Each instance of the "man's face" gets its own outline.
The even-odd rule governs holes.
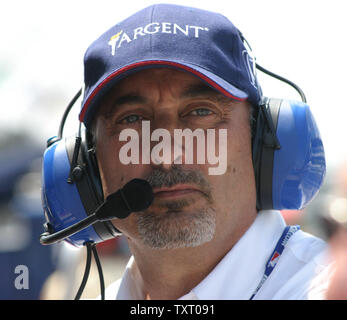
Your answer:
[[[165,68],[157,68],[138,72],[121,81],[117,85],[104,99],[95,126],[97,158],[105,197],[117,190],[133,178],[147,179],[153,187],[154,201],[146,211],[132,214],[125,219],[113,219],[114,225],[133,242],[155,248],[174,248],[198,246],[211,240],[216,236],[220,237],[228,236],[242,227],[247,219],[247,212],[255,212],[255,191],[253,170],[251,158],[251,139],[249,121],[249,103],[229,99],[207,86],[200,80],[189,73]],[[124,146],[130,141],[120,141],[120,135],[126,129],[134,129],[138,134],[138,146],[139,164],[125,164],[120,155],[124,154]],[[206,133],[204,140],[205,148],[205,161],[197,161],[197,157],[202,154],[196,143],[189,146],[183,138],[179,143],[173,139],[175,131],[186,128]],[[148,145],[144,143],[156,129],[167,130],[171,135],[169,147],[166,140],[166,150],[171,151],[163,164],[163,151],[157,153],[160,140],[151,139]],[[208,161],[210,153],[224,157],[226,161],[225,170],[220,174],[212,174],[210,169],[218,165]],[[150,128],[148,138],[144,136],[143,121],[148,121]],[[185,149],[192,151],[193,163],[185,160]],[[174,148],[181,149],[180,165],[175,157]],[[216,149],[207,147],[212,139]],[[150,157],[148,162],[142,161],[145,154]],[[215,135],[207,138],[207,129]],[[223,129],[227,136],[222,136]]]

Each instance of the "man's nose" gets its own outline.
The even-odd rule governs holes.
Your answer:
[[[183,129],[178,116],[172,115],[165,115],[161,117],[158,117],[155,121],[151,122],[151,165],[155,166],[159,166],[163,169],[170,170],[173,165],[179,163],[183,163],[184,159],[184,146],[182,142],[175,138],[175,130],[179,129]]]

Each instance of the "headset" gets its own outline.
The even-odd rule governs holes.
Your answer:
[[[257,195],[257,210],[273,209],[278,210],[301,210],[314,199],[320,188],[324,179],[326,168],[323,143],[317,126],[303,91],[294,83],[265,69],[255,62],[255,57],[249,56],[254,77],[256,80],[256,69],[293,87],[301,96],[301,102],[292,100],[269,98],[263,96],[259,105],[254,107],[252,130],[252,153]],[[67,116],[78,99],[83,94],[80,88],[67,107],[62,117],[57,136],[49,139],[43,157],[42,182],[42,203],[46,220],[44,226],[45,232],[41,237],[41,244],[49,244],[53,242],[45,241],[47,236],[63,231],[94,213],[104,202],[103,191],[91,133],[79,126],[78,132],[74,136],[64,137],[63,132]],[[95,244],[122,235],[109,220],[105,220],[76,230],[74,234],[59,239],[64,240],[77,247],[86,246],[88,250],[85,274],[79,291],[75,298],[80,297],[89,273],[91,251],[93,253],[99,269],[100,281],[103,284],[102,272],[99,268],[100,264],[95,249]],[[253,52],[244,36],[239,32],[241,38],[251,52]],[[102,299],[104,288],[101,284]],[[261,88],[257,86],[260,93]]]
[[[257,209],[296,210],[302,209],[314,198],[322,184],[325,174],[325,160],[323,144],[319,131],[304,94],[300,88],[288,80],[273,73],[256,64],[258,69],[291,85],[298,90],[303,101],[299,101],[263,97],[258,108],[254,108],[252,134],[252,151],[257,193]],[[68,114],[83,91],[79,90],[67,107],[62,118],[57,136],[49,139],[43,158],[42,193],[42,201],[46,218],[45,229],[49,233],[63,229],[93,213],[104,201],[102,187],[91,134],[86,129],[82,132],[80,123],[78,133],[74,136],[63,138],[63,129]],[[80,247],[86,242],[101,242],[115,237],[121,234],[109,220],[95,224],[65,239],[69,243]]]

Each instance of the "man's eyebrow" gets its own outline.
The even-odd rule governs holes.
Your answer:
[[[147,100],[146,98],[140,95],[134,93],[130,93],[121,96],[117,98],[112,102],[112,106],[114,107],[118,107],[122,105],[129,104],[145,103]]]
[[[140,95],[133,93],[129,93],[120,96],[115,99],[110,103],[105,111],[105,116],[107,117],[112,116],[117,109],[118,108],[127,105],[131,105],[143,103],[146,103],[147,99],[144,97]]]
[[[193,98],[202,96],[203,97],[208,97],[212,99],[216,100],[222,103],[229,103],[233,101],[233,100],[225,96],[221,93],[219,92],[215,89],[203,83],[198,83],[200,84],[194,84],[189,86],[182,92],[181,97],[182,98]]]

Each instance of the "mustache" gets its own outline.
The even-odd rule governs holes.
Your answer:
[[[172,165],[171,170],[165,170],[161,168],[157,168],[153,169],[149,175],[144,178],[150,184],[152,188],[171,187],[178,184],[189,184],[196,185],[199,189],[211,203],[212,199],[211,194],[211,187],[208,181],[202,173],[198,171],[184,168],[180,165]]]

